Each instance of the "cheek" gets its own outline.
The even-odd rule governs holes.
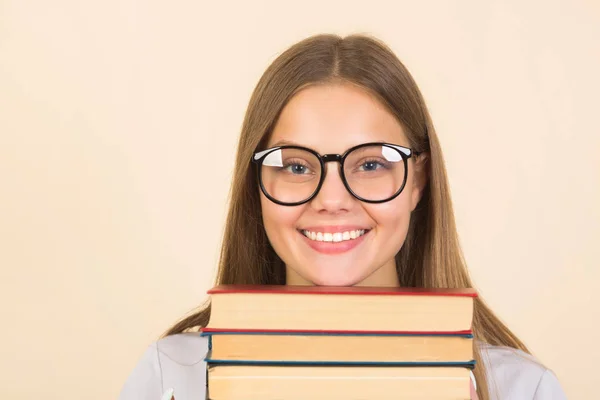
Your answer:
[[[295,233],[296,227],[304,206],[290,207],[278,205],[272,202],[265,197],[261,195],[261,206],[263,218],[263,222],[267,236],[274,247],[277,247],[277,244],[283,241],[285,237]]]
[[[378,236],[382,237],[387,243],[401,241],[402,243],[396,243],[394,247],[401,247],[404,240],[410,222],[411,210],[411,195],[410,190],[406,190],[393,200],[389,202],[380,204],[365,205],[365,209],[376,225]]]

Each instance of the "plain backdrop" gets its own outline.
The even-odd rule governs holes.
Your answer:
[[[600,6],[596,0],[334,1],[321,0],[232,2],[111,0],[107,1],[44,1],[0,0],[0,294],[1,328],[0,393],[3,399],[114,399],[145,348],[180,317],[202,302],[214,278],[238,134],[251,91],[267,65],[290,45],[314,33],[369,33],[387,42],[414,75],[428,103],[444,149],[462,245],[478,290],[503,320],[528,344],[535,355],[558,375],[570,399],[590,399],[597,395],[599,303],[596,290],[600,276],[600,134],[599,130]]]

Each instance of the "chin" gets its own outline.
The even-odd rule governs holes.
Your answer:
[[[321,286],[353,286],[359,283],[365,279],[361,274],[346,273],[342,271],[336,271],[338,272],[327,274],[318,273],[314,274],[310,274],[310,280],[314,285]]]

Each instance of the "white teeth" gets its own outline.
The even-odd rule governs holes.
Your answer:
[[[308,238],[315,241],[332,242],[340,242],[355,239],[365,234],[365,230],[355,230],[342,232],[330,233],[314,232],[303,230],[302,233]]]

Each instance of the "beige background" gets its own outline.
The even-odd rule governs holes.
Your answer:
[[[476,285],[494,309],[561,379],[570,399],[591,399],[597,395],[599,301],[595,292],[599,280],[600,190],[598,99],[600,91],[600,5],[596,0],[512,1],[304,1],[300,2],[264,1],[229,3],[189,1],[44,1],[0,0],[0,201],[1,329],[0,394],[7,399],[113,399],[146,346],[179,317],[202,301],[214,275],[237,136],[251,90],[267,65],[286,47],[308,35],[323,32],[375,34],[387,42],[412,71],[429,103],[446,155],[462,242]]]

